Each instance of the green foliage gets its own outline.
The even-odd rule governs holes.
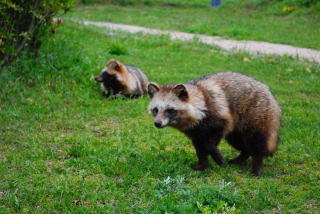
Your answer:
[[[73,6],[73,0],[48,0],[44,1],[38,0],[29,1],[19,0],[5,0],[0,2],[0,69],[4,66],[10,65],[20,54],[24,47],[31,55],[36,56],[43,40],[51,33],[55,33],[52,17],[62,10],[67,11]]]
[[[255,7],[259,10],[261,10],[265,11],[269,14],[272,14],[278,16],[289,16],[293,14],[299,18],[303,16],[307,16],[305,17],[310,20],[314,19],[319,20],[320,2],[316,0],[275,0],[271,1],[267,0],[260,0],[262,1],[255,2],[251,2],[249,3],[250,7]]]
[[[109,45],[107,50],[109,54],[116,55],[126,55],[128,54],[128,50],[127,49],[123,44],[117,43],[113,43],[109,44]]]
[[[200,212],[204,214],[233,214],[240,213],[240,211],[236,209],[234,205],[230,207],[227,202],[220,201],[217,205],[217,206],[213,208],[208,206],[205,206],[198,202],[197,201],[197,206]]]
[[[288,6],[298,6],[309,7],[313,5],[315,5],[320,2],[317,0],[271,0],[273,1],[267,0],[260,0],[260,4],[266,5],[267,4],[282,3],[283,3]]]
[[[225,180],[222,180],[219,185],[209,188],[211,189],[210,194],[206,195],[206,198],[203,198],[204,202],[202,203],[198,202],[197,200],[196,205],[200,212],[206,214],[231,214],[240,213],[240,210],[236,209],[235,205],[238,201],[238,190],[233,188],[231,182],[225,182]]]

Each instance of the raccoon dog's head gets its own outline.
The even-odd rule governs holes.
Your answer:
[[[120,62],[116,60],[112,59],[107,64],[103,69],[99,75],[95,77],[95,79],[97,82],[104,83],[111,86],[115,82],[122,82],[123,80],[123,74],[125,71],[125,66]]]
[[[160,86],[155,83],[149,83],[148,88],[148,93],[150,101],[149,112],[153,115],[154,119],[154,125],[159,128],[162,128],[167,126],[171,126],[181,130],[184,130],[191,127],[199,122],[204,116],[203,112],[198,110],[192,103],[192,101],[186,85],[182,84],[174,85],[168,85]]]

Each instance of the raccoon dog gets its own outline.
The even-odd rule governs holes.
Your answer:
[[[127,97],[133,98],[137,98],[141,96],[147,92],[148,79],[146,76],[139,68],[125,65],[119,61],[112,59],[107,64],[103,69],[99,75],[95,77],[95,80],[101,84],[101,88],[102,94],[106,94],[108,96],[112,95],[116,95],[120,93]]]
[[[148,93],[150,101],[149,112],[154,116],[154,125],[159,128],[170,126],[175,128],[187,135],[192,141],[198,157],[198,164],[192,169],[202,171],[208,167],[208,155],[210,155],[217,164],[222,165],[224,161],[223,157],[217,147],[223,137],[231,146],[240,151],[240,155],[228,162],[234,164],[243,162],[252,156],[252,166],[251,170],[254,175],[259,177],[261,173],[263,158],[272,154],[277,149],[279,134],[281,111],[278,103],[266,85],[252,78],[238,73],[228,72],[223,72],[205,76],[191,81],[186,84],[166,85],[161,86],[155,83],[149,83],[148,88]]]

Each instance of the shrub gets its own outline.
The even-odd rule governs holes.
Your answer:
[[[66,12],[73,6],[74,2],[73,0],[31,0],[27,1],[21,0],[4,0],[0,2],[0,70],[5,66],[9,65],[20,55],[21,51],[25,50],[32,55],[30,56],[36,57],[42,42],[50,33],[55,33],[55,29],[52,26],[53,16],[62,11]]]

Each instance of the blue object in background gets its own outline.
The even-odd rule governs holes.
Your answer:
[[[221,0],[212,0],[212,7],[216,7],[220,5],[221,4]]]

